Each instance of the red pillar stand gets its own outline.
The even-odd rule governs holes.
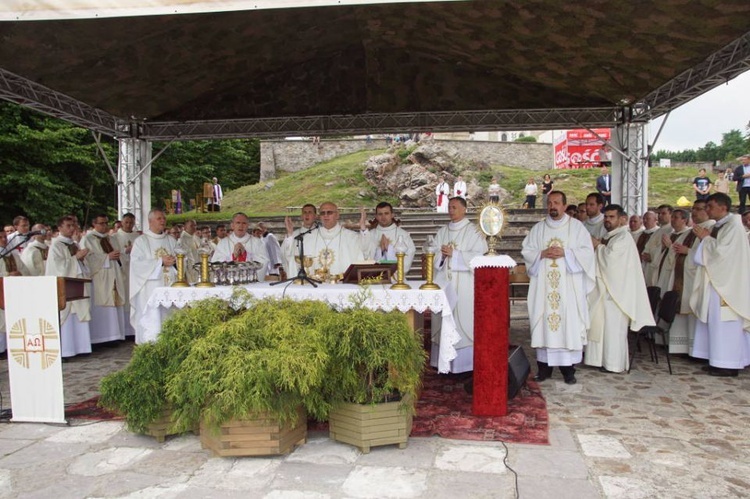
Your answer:
[[[509,268],[515,266],[515,262],[506,255],[492,257],[485,256],[476,258],[470,263],[475,270],[474,341],[474,366],[472,414],[479,416],[503,416],[507,414],[508,360],[510,316],[509,291]]]

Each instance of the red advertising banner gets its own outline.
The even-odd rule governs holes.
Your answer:
[[[609,141],[611,136],[611,129],[593,129],[595,133],[582,129],[568,131],[560,136],[555,142],[554,147],[555,169],[575,169],[600,167],[602,161],[611,162],[611,153],[603,150],[604,143],[602,139]],[[609,155],[607,158],[601,157],[605,154]]]

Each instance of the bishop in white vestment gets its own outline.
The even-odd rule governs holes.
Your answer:
[[[82,246],[89,250],[87,261],[90,270],[91,284],[91,321],[90,325],[91,343],[94,344],[125,339],[125,320],[124,297],[126,292],[121,262],[119,245],[115,239],[109,237],[108,220],[105,215],[98,215],[93,220],[94,230],[88,232],[82,239]]]
[[[406,249],[404,259],[404,273],[407,274],[411,268],[416,249],[415,245],[409,233],[405,230],[399,227],[394,221],[392,205],[386,202],[381,202],[376,207],[376,213],[377,227],[369,231],[368,250],[365,257],[372,258],[377,261],[394,261],[397,259],[395,249],[400,237]]]
[[[166,232],[166,216],[162,210],[152,210],[148,216],[149,227],[141,236],[136,239],[131,252],[130,273],[130,312],[131,324],[135,330],[135,342],[138,344],[155,338],[159,331],[153,331],[158,325],[142,323],[150,296],[157,288],[171,285],[176,277],[175,239]]]
[[[267,254],[265,245],[262,240],[254,236],[248,231],[249,223],[249,218],[243,213],[238,213],[233,216],[231,224],[232,232],[225,238],[220,241],[211,259],[212,262],[257,262],[260,266],[256,273],[259,281],[264,281],[266,275],[269,259]]]
[[[84,278],[89,278],[88,267],[86,263],[87,249],[79,247],[72,237],[76,229],[77,223],[73,217],[67,216],[61,218],[58,222],[59,236],[52,242],[48,256],[45,274],[49,276]],[[89,324],[91,318],[90,313],[90,299],[82,299],[66,303],[66,307],[60,313],[60,324],[62,357],[70,357],[80,354],[92,353]],[[85,294],[90,297],[90,285],[84,284]]]
[[[723,193],[714,193],[707,198],[707,215],[717,222],[711,230],[697,226],[692,229],[701,241],[695,253],[694,261],[698,267],[690,300],[690,307],[697,319],[692,356],[709,360],[709,374],[716,376],[737,376],[738,370],[750,365],[750,278],[750,250],[740,216],[729,213],[732,198]]]
[[[627,339],[629,330],[637,331],[646,326],[655,325],[649,302],[643,275],[638,270],[639,260],[635,243],[629,233],[624,210],[619,205],[611,204],[604,209],[604,226],[608,232],[601,242],[595,242],[596,272],[596,286],[588,296],[590,323],[584,360],[587,365],[602,367],[609,372],[622,372],[628,370],[629,356]]]
[[[486,238],[476,225],[465,218],[467,206],[464,198],[454,197],[449,202],[450,223],[439,230],[435,238],[435,244],[441,250],[435,255],[434,270],[434,281],[446,292],[461,339],[455,346],[458,356],[450,362],[450,372],[455,373],[473,371],[474,333],[474,275],[469,264],[474,257],[482,255],[488,251]],[[437,366],[438,362],[441,319],[438,315],[433,314],[431,365]]]
[[[538,369],[536,381],[543,381],[552,375],[553,366],[559,366],[567,384],[576,384],[574,365],[582,361],[590,321],[586,297],[595,285],[595,261],[591,236],[581,222],[568,216],[565,212],[567,201],[565,194],[559,191],[551,191],[548,195],[548,216],[532,228],[522,244],[522,253],[530,280],[530,284],[527,304],[530,318],[531,346],[536,349]]]

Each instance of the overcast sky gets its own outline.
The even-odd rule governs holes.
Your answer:
[[[698,149],[710,141],[720,145],[722,134],[734,129],[740,130],[743,135],[747,133],[746,126],[750,120],[750,70],[732,80],[700,96],[672,111],[654,149],[677,151],[687,149]],[[662,117],[650,123],[651,143],[661,125]]]

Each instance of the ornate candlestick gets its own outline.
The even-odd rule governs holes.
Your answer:
[[[200,282],[195,287],[215,287],[214,283],[210,282],[209,269],[209,264],[208,260],[211,250],[211,249],[205,242],[198,250],[201,259],[200,274]]]
[[[185,271],[185,251],[183,247],[178,244],[174,251],[175,251],[177,268],[177,274],[176,281],[170,287],[189,287],[189,283],[187,281]]]
[[[391,286],[391,289],[398,290],[406,290],[411,289],[411,286],[405,283],[404,266],[404,261],[406,250],[406,246],[403,240],[403,236],[399,236],[395,248],[397,260],[397,282]]]
[[[433,282],[434,259],[436,252],[436,245],[433,236],[429,236],[424,248],[426,256],[426,277],[427,281],[425,284],[421,285],[419,289],[424,290],[437,290],[441,289],[438,285]]]

